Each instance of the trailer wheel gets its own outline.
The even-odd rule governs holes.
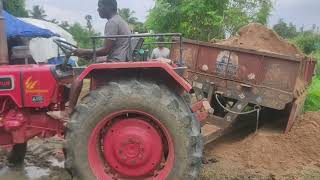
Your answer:
[[[191,112],[189,107],[186,105],[181,97],[164,85],[159,85],[149,82],[138,80],[117,80],[109,83],[105,86],[97,90],[90,93],[76,109],[72,116],[66,132],[66,144],[65,148],[66,156],[66,167],[71,173],[75,179],[85,180],[96,179],[121,179],[194,180],[197,178],[201,164],[203,145],[200,132],[200,125]]]
[[[23,163],[24,161],[27,149],[27,143],[23,143],[21,144],[15,144],[12,149],[8,157],[8,161],[10,165],[19,165]]]

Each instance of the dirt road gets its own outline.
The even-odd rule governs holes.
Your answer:
[[[205,155],[206,157],[204,168],[200,180],[223,179],[275,179],[298,180],[320,180],[320,113],[305,113],[295,125],[290,133],[285,135],[278,131],[273,127],[268,127],[268,123],[255,134],[253,125],[252,128],[246,128],[235,131],[220,139],[206,147]]]
[[[320,180],[320,113],[306,113],[294,127],[290,134],[286,135],[282,134],[273,127],[264,126],[256,133],[254,133],[254,125],[233,131],[227,135],[206,147],[203,169],[199,179],[202,180],[261,180],[283,180]],[[28,146],[28,151],[24,167],[8,168],[6,160],[6,153],[2,151],[0,154],[0,180],[11,180],[15,179],[24,180],[70,180],[71,178],[67,172],[63,168],[63,156],[61,151],[62,141],[57,138],[54,138],[47,141],[37,139],[30,142]]]

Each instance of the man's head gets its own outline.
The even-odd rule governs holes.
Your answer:
[[[164,44],[160,42],[165,42],[164,36],[163,38],[162,36],[158,38],[159,45],[158,43],[159,48],[163,48],[164,46]]]
[[[117,1],[115,0],[99,0],[98,3],[98,11],[101,18],[103,18],[110,19],[113,15],[117,13]]]

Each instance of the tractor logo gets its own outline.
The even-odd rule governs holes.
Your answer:
[[[28,93],[48,93],[48,90],[44,89],[40,89],[38,88],[39,82],[38,80],[33,80],[31,75],[26,81],[25,84],[25,92]]]

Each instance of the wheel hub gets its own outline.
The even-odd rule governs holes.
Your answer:
[[[133,177],[137,177],[149,175],[154,171],[161,162],[163,155],[163,145],[161,135],[152,125],[145,121],[140,119],[134,118],[130,118],[117,122],[111,126],[107,132],[104,137],[103,146],[103,151],[105,159],[108,162],[109,166],[119,173],[126,176]]]

